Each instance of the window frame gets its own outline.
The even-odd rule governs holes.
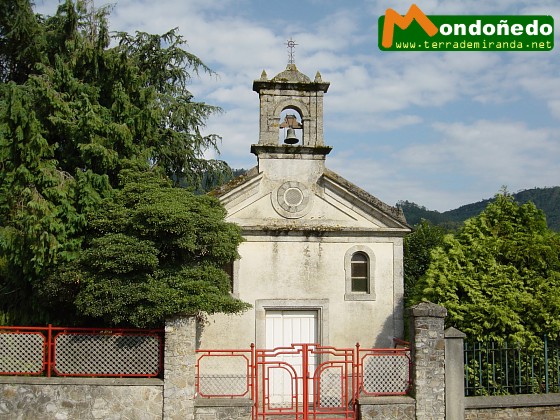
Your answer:
[[[356,245],[347,250],[344,258],[345,278],[345,292],[344,299],[348,301],[371,301],[376,300],[375,287],[375,255],[371,249],[364,245]],[[367,291],[352,291],[352,258],[358,253],[363,254],[367,259]]]
[[[370,275],[368,270],[369,266],[369,259],[366,253],[359,251],[352,254],[350,263],[351,279],[351,291],[354,293],[369,293],[369,279]],[[366,290],[358,290],[362,288]],[[357,272],[359,269],[360,273]],[[361,273],[363,270],[363,274]]]

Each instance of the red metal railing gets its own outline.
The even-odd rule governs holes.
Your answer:
[[[253,419],[263,419],[273,415],[288,416],[293,415],[297,418],[305,419],[331,415],[342,418],[355,419],[356,400],[361,396],[406,395],[411,387],[410,371],[411,361],[408,348],[362,348],[358,345],[354,348],[340,349],[312,344],[295,344],[289,347],[264,350],[256,349],[252,344],[250,350],[199,350],[196,366],[196,384],[197,396],[205,398],[250,398],[254,401]],[[273,401],[274,376],[283,377],[283,393],[288,388],[288,395],[283,395],[280,401]]]
[[[255,364],[255,351],[253,343],[250,350],[197,350],[196,377],[196,385],[197,395],[201,397],[208,398],[218,397],[221,398],[227,397],[232,398],[240,397],[253,398],[254,394],[253,388],[254,384],[253,379],[253,372]]]
[[[357,369],[358,389],[361,395],[372,396],[405,395],[409,392],[411,385],[411,363],[410,352],[408,348],[378,348],[362,349],[357,344]]]
[[[410,347],[410,343],[407,341],[397,338],[393,338],[393,343],[395,348],[406,348],[408,349]]]
[[[157,377],[163,369],[163,329],[72,328],[47,326],[48,327],[32,327],[22,326],[0,327],[0,375],[78,376],[97,377]]]
[[[260,385],[255,388],[260,390],[261,401],[255,400],[256,414],[255,418],[263,420],[277,416],[291,416],[284,418],[309,419],[344,418],[349,419],[355,418],[355,388],[353,379],[354,353],[353,348],[337,348],[329,346],[321,346],[317,344],[301,343],[288,347],[269,350],[257,350],[256,365]],[[289,386],[275,383],[277,379],[274,374],[274,369],[282,369],[289,374]]]

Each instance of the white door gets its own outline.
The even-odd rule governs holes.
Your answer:
[[[266,348],[271,349],[277,347],[283,347],[303,343],[317,343],[317,311],[309,310],[305,311],[295,310],[266,310]]]
[[[271,310],[266,312],[266,348],[271,349],[282,347],[290,347],[294,344],[313,344],[318,342],[317,325],[317,311],[309,310]],[[285,365],[280,366],[269,370],[270,387],[269,391],[270,401],[275,407],[284,406],[289,407],[292,402],[292,396],[295,392],[295,384],[292,371]],[[307,376],[302,370],[302,353],[293,354],[280,354],[273,360],[292,366],[297,376],[305,378]],[[315,356],[309,356],[308,363],[308,371],[310,378],[313,373],[317,362]],[[299,401],[302,401],[302,386],[300,381],[298,387]],[[301,349],[297,345],[295,349]]]

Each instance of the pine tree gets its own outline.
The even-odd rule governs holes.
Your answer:
[[[0,2],[0,181],[0,321],[13,323],[52,322],[99,316],[75,301],[83,289],[62,276],[76,260],[83,262],[88,249],[98,243],[89,241],[90,225],[101,206],[108,206],[112,198],[119,197],[118,190],[125,187],[123,173],[161,171],[176,185],[182,184],[194,191],[203,191],[203,180],[229,175],[231,171],[224,162],[203,158],[207,149],[217,149],[220,137],[200,134],[206,119],[221,109],[195,100],[187,88],[192,77],[200,72],[213,73],[202,61],[184,49],[185,41],[175,28],[163,35],[116,33],[111,35],[107,21],[111,7],[93,9],[88,1],[66,1],[60,4],[54,16],[33,15],[30,0]],[[60,306],[55,308],[44,298],[56,290]],[[232,244],[237,244],[238,238],[231,236]]]

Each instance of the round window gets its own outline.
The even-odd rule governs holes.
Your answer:
[[[288,218],[296,218],[301,217],[309,211],[310,207],[310,202],[312,195],[309,189],[305,184],[295,181],[289,181],[282,184],[273,195],[273,205],[277,212],[281,215]]]

